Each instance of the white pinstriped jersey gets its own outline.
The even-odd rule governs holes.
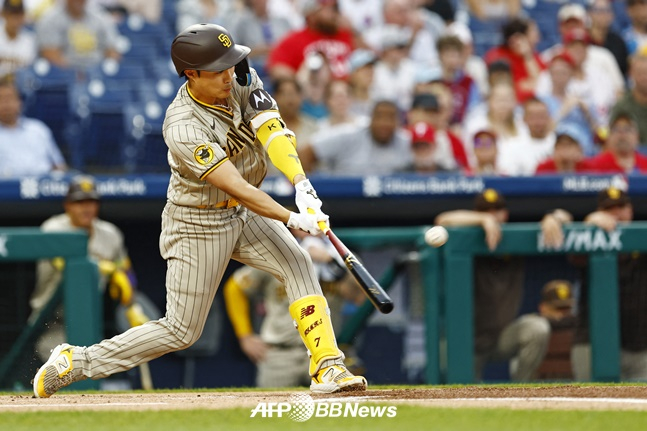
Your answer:
[[[167,110],[163,128],[163,135],[169,150],[168,159],[172,174],[167,193],[168,200],[180,206],[214,205],[231,197],[203,179],[223,162],[228,159],[234,164],[245,180],[255,186],[259,186],[267,174],[267,152],[257,140],[250,121],[260,113],[266,111],[276,111],[274,116],[279,117],[276,101],[265,91],[255,71],[251,68],[252,76],[251,86],[243,87],[234,81],[232,91],[228,99],[229,109],[200,102],[193,98],[189,91],[186,82],[179,90],[176,97]]]

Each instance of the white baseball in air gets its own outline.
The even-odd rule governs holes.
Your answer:
[[[425,233],[424,238],[426,243],[430,246],[435,247],[439,247],[443,245],[447,242],[448,238],[448,232],[444,227],[440,226],[435,226],[428,229]]]

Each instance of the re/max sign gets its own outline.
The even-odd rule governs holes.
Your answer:
[[[594,230],[570,230],[565,235],[563,246],[559,248],[550,248],[545,246],[543,235],[540,231],[537,236],[537,247],[538,251],[551,251],[549,250],[576,252],[611,251],[621,251],[623,246],[622,243],[622,230],[617,230],[610,232],[606,232],[600,229]]]

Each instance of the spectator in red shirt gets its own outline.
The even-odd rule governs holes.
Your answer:
[[[631,113],[625,112],[618,112],[611,120],[609,126],[609,134],[605,144],[605,151],[596,156],[583,160],[582,171],[597,173],[647,173],[647,157],[637,152],[639,141],[637,122]]]
[[[540,73],[545,67],[534,47],[535,39],[534,35],[537,31],[535,23],[529,20],[520,18],[515,18],[503,26],[502,30],[504,41],[502,45],[494,48],[487,52],[485,56],[485,60],[487,64],[500,60],[506,60],[510,65],[514,82],[517,99],[521,102],[534,95],[534,89]]]
[[[547,174],[572,173],[582,170],[582,162],[584,155],[582,145],[586,137],[582,130],[575,124],[562,123],[556,129],[556,138],[553,151],[553,156],[545,160],[536,167],[536,175]]]
[[[267,65],[270,76],[273,80],[283,77],[294,76],[309,56],[316,54],[323,55],[330,68],[332,77],[343,79],[347,78],[350,72],[348,59],[353,49],[353,33],[348,28],[340,26],[343,21],[342,16],[339,12],[336,0],[304,0],[302,9],[306,22],[305,28],[291,32],[276,45],[270,52]]]

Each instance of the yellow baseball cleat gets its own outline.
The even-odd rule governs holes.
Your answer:
[[[342,365],[334,365],[323,368],[312,377],[312,382],[309,389],[314,393],[332,393],[342,391],[364,391],[367,387],[367,380],[362,376],[356,376],[352,374]]]
[[[35,397],[40,398],[45,398],[49,397],[63,387],[67,386],[76,381],[85,379],[86,378],[74,369],[72,359],[73,346],[65,343],[56,347],[45,364],[39,369],[34,378],[33,383],[33,388]]]

